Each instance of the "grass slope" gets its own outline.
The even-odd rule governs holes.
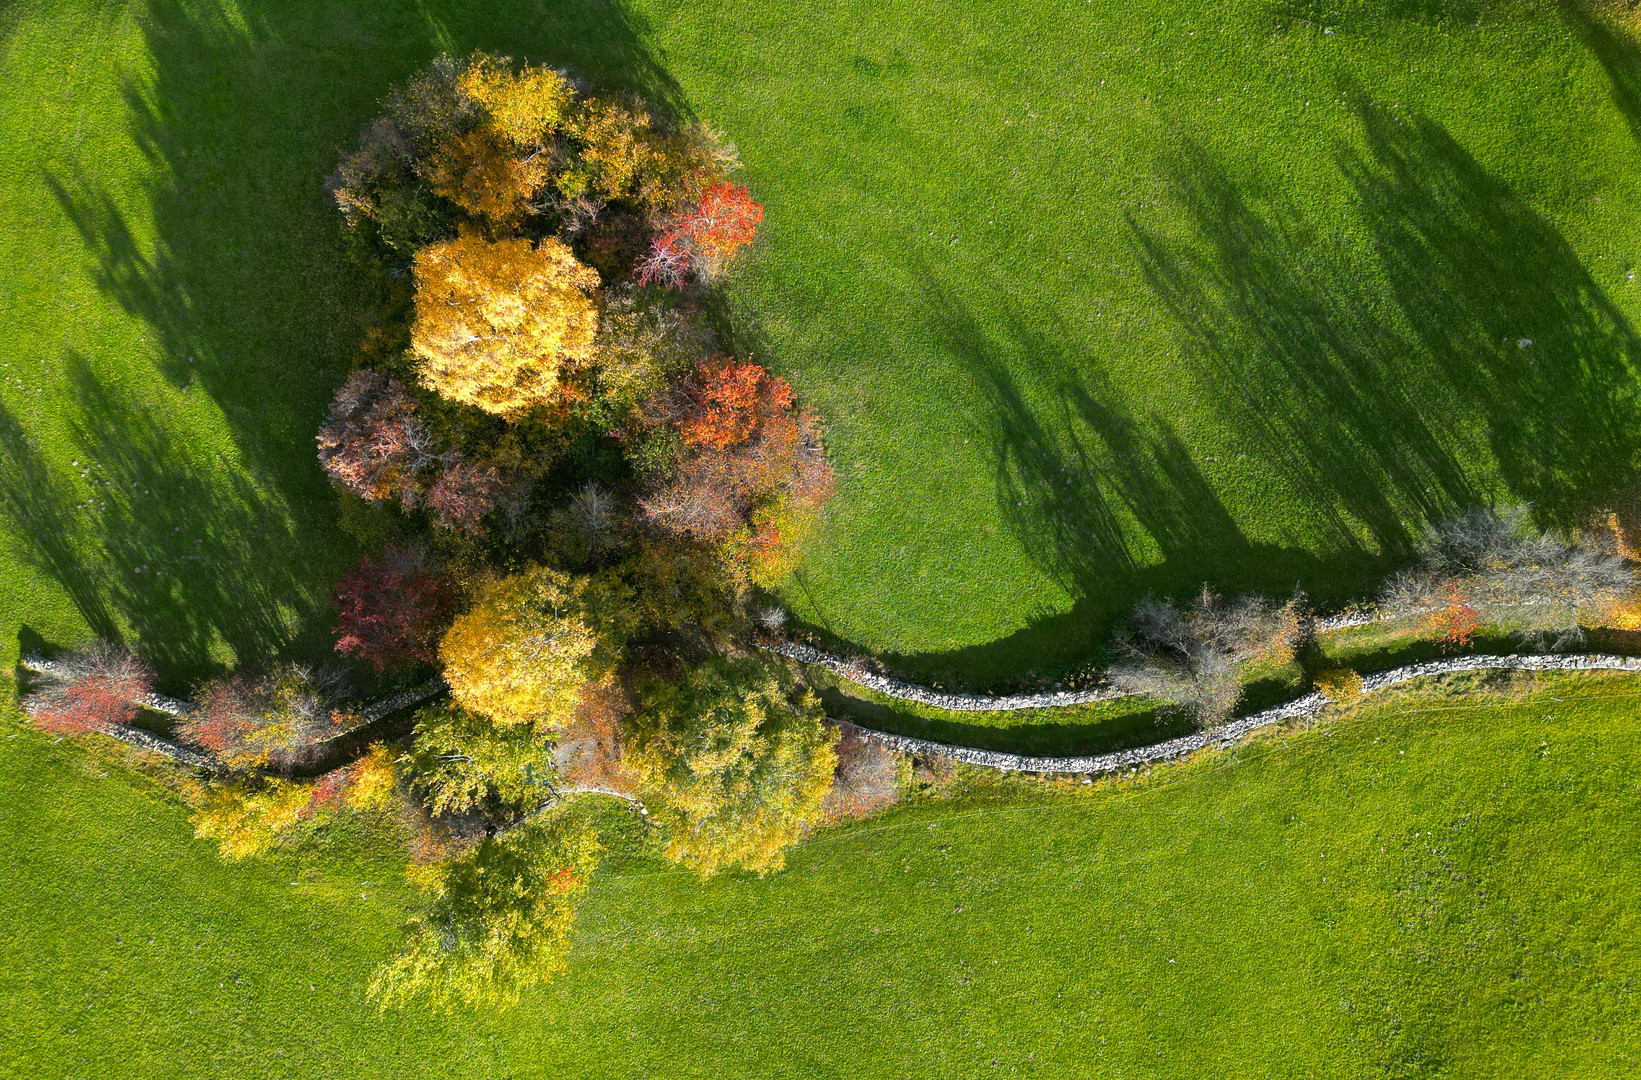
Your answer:
[[[618,859],[589,894],[570,975],[501,1016],[376,1014],[357,987],[390,944],[404,890],[382,864],[294,855],[224,867],[165,796],[81,750],[25,734],[0,741],[0,859],[11,879],[0,895],[1,1076],[752,1077],[901,1076],[1621,1077],[1641,1065],[1634,983],[1641,974],[1635,682],[1592,676],[1544,680],[1510,698],[1407,694],[1319,729],[1155,773],[1142,782],[924,806],[828,833],[796,851],[785,874],[706,883],[637,858]]]

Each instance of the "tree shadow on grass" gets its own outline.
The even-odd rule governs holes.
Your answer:
[[[335,499],[315,460],[314,433],[380,298],[380,283],[346,261],[337,214],[324,190],[325,179],[387,91],[442,50],[465,52],[476,47],[564,67],[603,90],[636,90],[675,115],[688,113],[682,94],[641,40],[641,28],[615,0],[448,2],[388,5],[368,0],[255,0],[234,4],[153,0],[142,23],[151,59],[149,74],[125,86],[133,137],[152,163],[147,213],[128,217],[129,193],[88,158],[44,180],[85,241],[98,287],[154,330],[158,367],[174,387],[205,392],[219,405],[250,480],[190,459],[188,434],[164,416],[149,415],[90,373],[107,365],[83,365],[76,376],[82,446],[119,482],[155,492],[155,501],[94,514],[75,507],[75,485],[30,452],[14,421],[0,429],[9,453],[3,482],[16,493],[12,513],[36,564],[64,585],[97,632],[114,637],[124,625],[168,678],[207,669],[215,640],[247,659],[298,642],[323,650],[330,621],[328,590],[355,553],[335,527]]]
[[[1544,525],[1578,526],[1633,485],[1641,437],[1641,405],[1636,378],[1641,364],[1641,337],[1592,277],[1554,226],[1486,171],[1441,125],[1427,118],[1398,119],[1370,106],[1360,107],[1366,150],[1346,152],[1342,162],[1391,284],[1391,296],[1419,347],[1417,351],[1453,399],[1477,416],[1511,499],[1531,504]]]
[[[1175,246],[1135,224],[1131,226],[1148,282],[1174,321],[1201,395],[1216,404],[1222,421],[1302,503],[1310,529],[1332,551],[1377,551],[1392,559],[1407,557],[1414,537],[1410,525],[1477,501],[1480,493],[1456,452],[1465,435],[1454,421],[1464,415],[1460,403],[1429,379],[1417,354],[1355,269],[1316,243],[1318,227],[1284,204],[1258,208],[1215,160],[1189,146],[1165,170],[1197,235],[1189,245]]]
[[[219,642],[247,663],[292,648],[325,649],[328,619],[311,628],[318,640],[299,640],[299,615],[326,607],[324,583],[307,580],[293,517],[272,493],[258,489],[235,470],[206,457],[111,384],[98,380],[85,360],[71,354],[66,360],[77,406],[70,432],[78,457],[89,465],[79,481],[32,449],[13,417],[0,411],[0,502],[21,560],[61,582],[99,637],[126,642],[160,671],[171,688],[184,693],[191,682],[218,668]]]
[[[1582,38],[1591,55],[1600,63],[1608,76],[1613,103],[1627,122],[1636,139],[1641,141],[1641,46],[1632,33],[1625,33],[1596,11],[1596,0],[1562,0],[1561,9],[1566,20]]]
[[[990,443],[998,512],[1024,552],[1075,600],[1070,611],[1042,616],[1006,639],[959,651],[883,657],[896,670],[951,686],[970,683],[976,669],[1004,676],[987,686],[1024,685],[1103,658],[1113,630],[1146,594],[1188,596],[1207,584],[1228,596],[1252,591],[1283,598],[1301,586],[1326,603],[1352,595],[1384,565],[1381,556],[1358,545],[1325,557],[1304,548],[1250,540],[1180,433],[1164,416],[1135,414],[1100,363],[1067,347],[1074,336],[1051,316],[998,314],[985,321],[940,285],[930,270],[918,300],[941,344],[977,387],[983,405],[970,420],[975,436]],[[858,645],[806,628],[845,653],[865,652]]]
[[[1181,595],[1206,581],[1227,594],[1245,590],[1280,595],[1298,585],[1323,605],[1372,594],[1387,569],[1410,558],[1422,523],[1495,499],[1529,503],[1543,525],[1578,527],[1633,488],[1641,428],[1636,392],[1641,340],[1551,223],[1492,176],[1438,124],[1425,118],[1399,119],[1363,103],[1361,145],[1340,150],[1339,167],[1369,240],[1371,259],[1332,240],[1327,223],[1235,180],[1211,154],[1186,145],[1163,168],[1191,227],[1184,240],[1130,226],[1147,281],[1173,321],[1197,396],[1214,404],[1233,445],[1247,447],[1272,498],[1294,506],[1304,547],[1255,543],[1165,418],[1133,415],[1094,359],[1067,354],[1065,329],[1005,316],[987,323],[935,288],[925,304],[948,349],[972,373],[990,406],[975,428],[994,443],[999,509],[1020,543],[1075,599],[1071,612],[1040,618],[1007,639],[959,651],[889,658],[899,670],[960,684],[974,670],[1054,674],[1097,655],[1140,594]]]

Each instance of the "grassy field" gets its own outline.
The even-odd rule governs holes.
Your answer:
[[[670,71],[697,104],[736,136],[770,210],[768,253],[738,295],[778,359],[831,419],[843,483],[829,532],[789,593],[802,616],[844,641],[928,677],[991,679],[1088,655],[1142,591],[1188,592],[1204,581],[1335,599],[1358,592],[1407,549],[1414,521],[1490,497],[1530,500],[1547,520],[1572,520],[1632,482],[1636,451],[1638,168],[1635,51],[1565,5],[1503,2],[1131,4],[1105,0],[951,6],[901,2],[756,7],[725,3],[649,4]]]
[[[1641,813],[1633,679],[1588,676],[1511,684],[1503,696],[1476,695],[1479,682],[1394,698],[1316,729],[1155,772],[1143,781],[1026,794],[997,789],[827,832],[795,852],[784,874],[698,882],[641,857],[616,857],[589,894],[569,975],[503,1015],[376,1014],[358,986],[392,942],[405,890],[389,864],[296,853],[224,867],[169,797],[98,756],[28,734],[0,740],[0,863],[8,867],[0,941],[0,1075],[24,1077],[854,1077],[1620,1077],[1641,1068],[1636,982],[1641,976]]]
[[[1213,582],[1337,598],[1361,591],[1425,516],[1494,495],[1531,500],[1546,518],[1568,520],[1629,486],[1640,425],[1634,391],[1641,62],[1633,44],[1570,5],[1421,0],[1395,5],[1080,1],[936,6],[905,0],[784,6],[731,0],[428,2],[15,0],[1,11],[0,316],[8,330],[0,368],[0,610],[8,631],[65,643],[94,631],[139,639],[174,686],[236,658],[325,647],[328,587],[354,554],[312,455],[311,435],[358,336],[366,302],[343,267],[322,181],[383,90],[443,48],[485,47],[557,63],[709,118],[738,143],[768,215],[764,241],[730,300],[748,347],[789,373],[829,420],[842,491],[816,550],[786,592],[803,621],[916,675],[983,685],[1087,661],[1137,594]]]

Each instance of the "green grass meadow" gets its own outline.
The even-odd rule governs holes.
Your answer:
[[[100,755],[28,734],[0,741],[0,857],[10,880],[0,895],[0,1075],[24,1077],[770,1077],[1622,1077],[1641,1068],[1636,981],[1641,972],[1641,813],[1633,679],[1589,676],[1549,680],[1477,697],[1481,682],[1387,700],[1327,724],[1123,782],[1051,791],[1001,785],[819,834],[778,875],[698,880],[643,857],[617,857],[599,875],[584,907],[569,973],[505,1014],[376,1013],[360,985],[391,945],[407,890],[391,865],[297,852],[224,866],[170,798]]]

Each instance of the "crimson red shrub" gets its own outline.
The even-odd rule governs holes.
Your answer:
[[[426,496],[426,505],[436,523],[466,536],[479,533],[481,520],[493,506],[501,485],[500,472],[493,466],[482,462],[474,463],[463,460],[458,452],[452,452],[448,457],[443,471]]]
[[[79,734],[105,731],[134,720],[140,708],[136,700],[153,692],[153,672],[126,649],[100,641],[61,658],[56,665],[62,674],[27,696],[22,705],[38,729],[55,734]]]
[[[413,549],[390,549],[374,560],[368,554],[336,587],[335,598],[339,613],[336,651],[368,661],[379,671],[409,663],[435,660],[437,639],[452,611],[452,599],[446,581],[431,569],[425,556]]]
[[[397,380],[363,368],[354,372],[337,392],[328,419],[317,434],[320,464],[341,487],[370,502],[381,502],[396,496],[412,507],[425,489],[425,476],[440,460],[435,440],[417,413],[417,402]]]

